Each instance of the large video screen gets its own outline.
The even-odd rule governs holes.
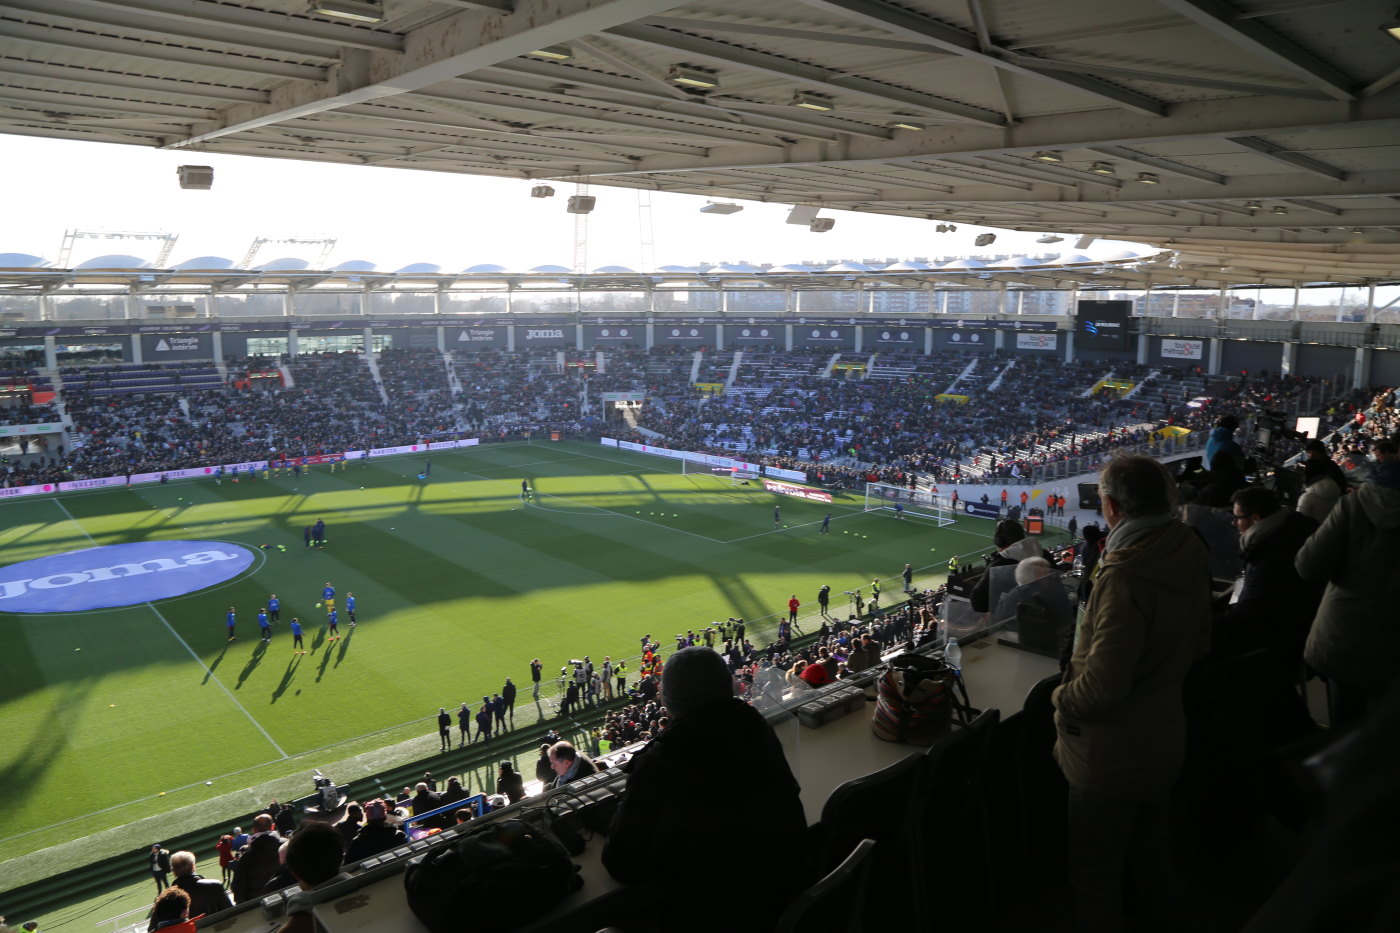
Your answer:
[[[1109,349],[1122,350],[1130,348],[1130,325],[1132,302],[1128,300],[1079,300],[1077,307],[1075,330],[1075,343],[1077,348],[1090,349]]]

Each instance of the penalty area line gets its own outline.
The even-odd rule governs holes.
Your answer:
[[[170,633],[185,649],[212,681],[216,683],[234,705],[241,710],[248,719],[284,760],[290,757],[278,744],[255,717],[232,693],[203,661],[186,640],[181,637],[164,615],[150,602],[144,603],[165,626]],[[87,540],[96,548],[97,543],[81,524],[58,499],[51,500],[63,511],[69,522],[75,525]]]

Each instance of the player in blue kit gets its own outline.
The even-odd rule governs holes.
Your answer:
[[[338,627],[338,614],[336,610],[332,608],[329,612],[327,617],[328,633],[332,640],[339,638]]]
[[[268,600],[267,607],[271,623],[275,623],[280,621],[280,601],[275,594],[271,594]]]
[[[271,635],[271,631],[267,611],[263,609],[259,609],[257,616],[257,621],[259,626],[262,641],[270,641]]]
[[[228,637],[228,642],[236,641],[235,632],[236,619],[234,606],[230,606],[226,616],[226,622]]]
[[[305,654],[303,639],[303,630],[298,618],[293,617],[290,623],[290,629],[294,639],[294,652],[300,654]]]
[[[357,621],[356,616],[356,598],[353,593],[347,592],[346,603],[347,614],[350,620],[350,626],[354,627]]]
[[[323,590],[322,599],[328,612],[335,610],[335,591],[331,584],[327,581]]]

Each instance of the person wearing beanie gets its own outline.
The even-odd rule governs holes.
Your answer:
[[[717,867],[733,864],[738,823],[723,816],[733,786],[743,786],[747,798],[763,803],[764,838],[791,841],[791,846],[765,865],[762,884],[732,886],[724,897],[687,899],[683,910],[666,910],[654,928],[669,931],[770,930],[786,902],[812,880],[801,842],[808,832],[799,788],[775,733],[759,712],[736,698],[732,673],[721,655],[706,647],[683,648],[671,657],[661,682],[662,698],[672,723],[623,767],[628,773],[627,789],[615,816],[602,855],[603,864],[617,881],[655,891],[670,890],[678,880],[712,875]]]
[[[994,532],[993,542],[997,550],[969,598],[971,608],[977,613],[985,613],[990,610],[992,602],[991,597],[992,569],[998,567],[1013,566],[1026,557],[1041,556],[1051,560],[1050,555],[1041,548],[1037,540],[1027,537],[1023,527],[1018,520],[1005,519],[998,522]]]

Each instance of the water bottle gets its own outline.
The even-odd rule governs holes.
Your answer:
[[[961,665],[961,650],[956,637],[949,637],[944,650],[944,659],[947,664],[955,670],[960,671]]]

